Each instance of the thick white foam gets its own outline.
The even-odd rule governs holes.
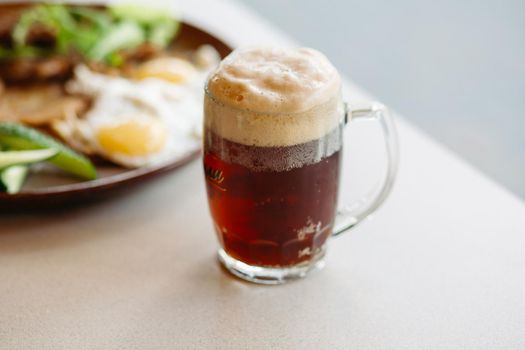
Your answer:
[[[237,50],[228,56],[211,75],[207,84],[207,92],[204,105],[206,127],[216,134],[235,142],[247,145],[269,147],[294,145],[321,138],[336,128],[342,117],[342,105],[340,96],[341,80],[337,71],[323,54],[315,50],[306,48],[292,49],[259,47]]]

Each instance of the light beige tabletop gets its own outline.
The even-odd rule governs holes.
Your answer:
[[[105,201],[69,210],[44,214],[0,215],[0,349],[457,349],[525,349],[525,204],[398,117],[402,156],[399,177],[392,195],[374,217],[347,234],[331,241],[325,270],[315,272],[306,279],[281,286],[257,286],[231,277],[220,268],[214,255],[217,246],[207,208],[201,164],[198,160],[178,171]],[[219,34],[234,44],[265,43],[290,43],[284,36],[236,2],[208,0],[185,4],[181,9],[188,19]],[[344,198],[355,196],[376,178],[370,174],[380,169],[381,154],[374,128],[365,124],[350,127],[347,143]],[[349,83],[344,95],[353,101],[367,97]]]

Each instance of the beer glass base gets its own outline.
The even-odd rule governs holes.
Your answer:
[[[234,258],[227,254],[223,249],[219,249],[218,254],[219,260],[228,271],[234,275],[244,280],[255,283],[272,285],[281,284],[305,277],[309,272],[323,268],[325,264],[324,262],[325,248],[309,262],[289,267],[276,268],[256,266],[249,265]]]

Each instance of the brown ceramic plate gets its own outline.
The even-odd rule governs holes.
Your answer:
[[[58,173],[46,172],[31,174],[21,193],[11,195],[0,192],[0,211],[22,211],[32,209],[61,207],[72,204],[80,204],[105,197],[133,186],[140,184],[157,176],[177,169],[199,157],[201,150],[197,147],[192,150],[168,163],[159,166],[142,168],[130,170],[108,164],[97,165],[98,180],[80,182],[74,179]],[[187,23],[182,23],[180,30],[172,46],[181,51],[193,50],[203,44],[209,44],[216,48],[223,58],[232,50],[229,46],[215,36]],[[0,12],[18,5],[0,4]]]

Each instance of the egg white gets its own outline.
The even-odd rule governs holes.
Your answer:
[[[92,108],[81,118],[73,116],[54,124],[55,129],[69,144],[88,154],[95,153],[119,165],[132,168],[159,164],[171,161],[199,147],[201,134],[203,112],[202,107],[204,83],[210,68],[218,62],[218,58],[212,58],[208,47],[205,51],[209,61],[205,68],[198,67],[187,76],[182,83],[175,83],[155,77],[134,80],[97,73],[82,65],[76,67],[73,80],[66,85],[67,92],[89,96],[93,99]],[[157,152],[141,156],[117,153],[106,149],[97,141],[97,132],[101,129],[134,119],[145,122],[151,117],[154,123],[160,123],[168,136],[163,147]]]

